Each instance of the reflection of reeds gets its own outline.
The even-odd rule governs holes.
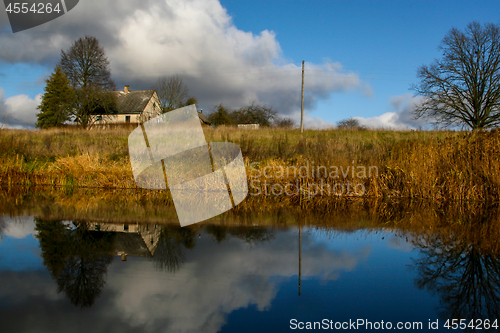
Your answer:
[[[293,206],[278,197],[249,197],[232,210],[210,220],[211,221],[259,224],[275,224],[294,225],[298,223],[305,224],[349,227],[353,222],[358,227],[372,227],[381,226],[396,227],[403,226],[420,230],[440,228],[450,223],[458,225],[470,225],[474,223],[498,222],[500,215],[499,205],[479,201],[466,204],[425,200],[377,199],[348,199],[342,198],[328,201],[322,205],[315,201],[310,203],[312,209],[302,209],[299,205]],[[106,190],[98,189],[81,189],[76,188],[71,191],[49,187],[13,187],[9,190],[0,190],[0,212],[15,215],[41,215],[46,218],[73,219],[90,219],[116,221],[139,221],[161,223],[177,223],[176,215],[169,191],[155,191],[135,189]],[[311,217],[310,223],[307,217]]]
[[[330,232],[337,230],[342,232],[363,229],[376,231],[381,230],[392,232],[401,237],[407,237],[420,247],[425,246],[428,238],[457,239],[472,245],[479,251],[500,255],[500,205],[481,202],[472,202],[466,205],[426,200],[364,199],[337,199],[329,203],[330,210],[319,210],[302,209],[298,206],[292,207],[282,204],[278,198],[269,206],[264,205],[261,197],[250,197],[232,210],[192,227],[208,224],[224,226],[263,227],[285,227],[301,225]],[[0,191],[0,210],[1,214],[20,215],[34,215],[44,219],[63,220],[73,220],[93,222],[132,223],[150,223],[180,226],[168,191],[122,190],[77,189],[73,192],[44,188],[13,188],[9,191]]]
[[[299,184],[307,187],[312,184],[332,187],[338,183],[362,184],[365,190],[364,197],[384,197],[425,198],[442,201],[498,200],[500,192],[500,131],[480,132],[405,131],[307,131],[301,136],[298,130],[268,129],[245,131],[229,127],[210,128],[206,127],[204,131],[208,141],[218,142],[227,141],[237,143],[241,148],[249,181],[257,180],[253,187],[249,185],[249,192],[254,191],[266,181],[271,185]],[[134,182],[128,156],[127,139],[130,129],[117,129],[91,131],[60,129],[38,131],[0,130],[0,149],[2,161],[0,168],[0,185],[4,188],[17,185],[29,186],[40,185],[99,188],[137,188]],[[278,198],[266,197],[257,200],[264,205],[287,205],[319,209],[327,208],[336,198],[325,190],[322,195],[304,191],[288,196],[282,195]],[[350,172],[337,178],[309,176],[303,177],[278,175],[280,170],[307,166],[344,168],[377,167],[378,176],[363,177]],[[267,167],[268,177],[255,175],[255,169],[262,170]]]

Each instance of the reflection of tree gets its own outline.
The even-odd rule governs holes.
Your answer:
[[[153,259],[156,269],[162,271],[166,271],[173,273],[179,270],[185,260],[185,256],[183,250],[183,248],[191,249],[195,247],[196,243],[196,238],[195,240],[196,233],[194,228],[176,226],[172,225],[167,225],[162,228]]]
[[[243,240],[248,243],[252,244],[260,242],[268,241],[274,238],[274,234],[271,229],[260,227],[253,227],[239,226],[237,227],[232,227],[230,230],[231,235],[233,235]]]
[[[100,294],[105,284],[105,277],[107,270],[107,266],[112,262],[112,257],[108,255],[100,255],[92,258],[74,256],[68,257],[66,265],[57,277],[58,288],[58,292],[64,291],[74,305],[84,307],[89,307],[93,304],[95,300]]]
[[[185,260],[185,256],[184,249],[192,249],[195,247],[197,238],[200,233],[199,226],[182,227],[174,225],[167,225],[162,228],[154,255],[153,259],[156,269],[173,273],[177,272],[182,266]],[[213,237],[216,242],[220,243],[232,236],[242,239],[246,242],[251,244],[272,239],[273,235],[271,231],[267,228],[245,227],[206,225],[203,230]]]
[[[228,235],[228,232],[227,232],[229,228],[227,227],[212,225],[207,225],[205,228],[205,232],[213,236],[214,240],[218,243],[220,243],[227,239]]]
[[[4,233],[4,230],[6,227],[5,221],[3,220],[1,216],[0,217],[0,242],[2,241]]]
[[[64,291],[74,305],[84,307],[90,307],[101,292],[105,284],[105,278],[107,267],[111,262],[112,238],[105,233],[89,231],[87,224],[78,222],[74,223],[75,228],[71,228],[60,221],[54,221],[35,218],[36,227],[45,265],[58,285],[58,292]]]
[[[234,226],[207,225],[204,229],[206,233],[211,235],[218,244],[224,241],[229,239],[231,236],[239,238],[252,245],[256,243],[261,242],[267,241],[273,238],[274,236],[273,232],[269,228],[260,227]]]
[[[500,261],[496,253],[490,251],[491,247],[488,243],[494,241],[484,237],[484,233],[479,231],[476,236],[481,238],[475,240],[471,238],[471,232],[464,233],[450,232],[448,234],[430,235],[419,237],[415,242],[417,246],[421,248],[422,257],[414,262],[420,276],[416,281],[418,288],[425,288],[439,295],[442,309],[441,313],[442,318],[477,319],[496,318],[500,310]]]

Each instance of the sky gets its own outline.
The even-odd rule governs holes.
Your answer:
[[[253,102],[273,107],[281,117],[290,117],[298,123],[300,118],[301,63],[305,60],[305,128],[330,128],[340,120],[355,117],[365,126],[404,129],[427,127],[426,120],[413,118],[411,111],[421,99],[410,90],[411,84],[418,84],[417,69],[441,56],[438,45],[451,28],[463,29],[472,21],[499,24],[500,2],[496,0],[390,1],[304,0],[248,0],[81,0],[76,7],[59,18],[39,26],[16,33],[12,32],[4,6],[0,3],[0,121],[11,127],[33,127],[46,80],[59,60],[61,51],[69,49],[75,40],[86,35],[97,37],[108,56],[112,77],[120,90],[127,84],[131,90],[152,89],[159,78],[177,75],[183,78],[193,96],[199,100],[198,106],[207,112],[220,103],[230,108],[238,108]]]

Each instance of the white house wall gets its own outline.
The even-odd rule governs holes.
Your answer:
[[[152,96],[141,114],[128,114],[106,115],[102,115],[100,121],[97,121],[97,116],[92,117],[93,122],[97,125],[112,124],[121,124],[126,123],[127,116],[131,117],[130,118],[130,123],[136,123],[136,124],[147,121],[161,114],[161,105],[160,101],[156,92],[154,92],[153,96]]]
[[[161,105],[160,101],[156,92],[155,91],[153,95],[151,98],[145,108],[140,118],[140,122],[145,122],[161,114]]]

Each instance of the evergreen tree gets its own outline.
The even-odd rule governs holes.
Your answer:
[[[56,67],[55,71],[46,82],[45,92],[42,98],[42,103],[37,107],[40,111],[37,115],[38,121],[37,119],[36,127],[45,129],[56,126],[59,126],[69,119],[69,115],[71,110],[74,96],[73,90],[70,86],[70,82],[60,67]]]
[[[233,123],[233,120],[231,116],[233,112],[233,111],[227,108],[222,104],[218,104],[220,105],[215,106],[215,110],[213,110],[211,114],[208,117],[210,123],[216,126],[223,125],[229,125]]]

